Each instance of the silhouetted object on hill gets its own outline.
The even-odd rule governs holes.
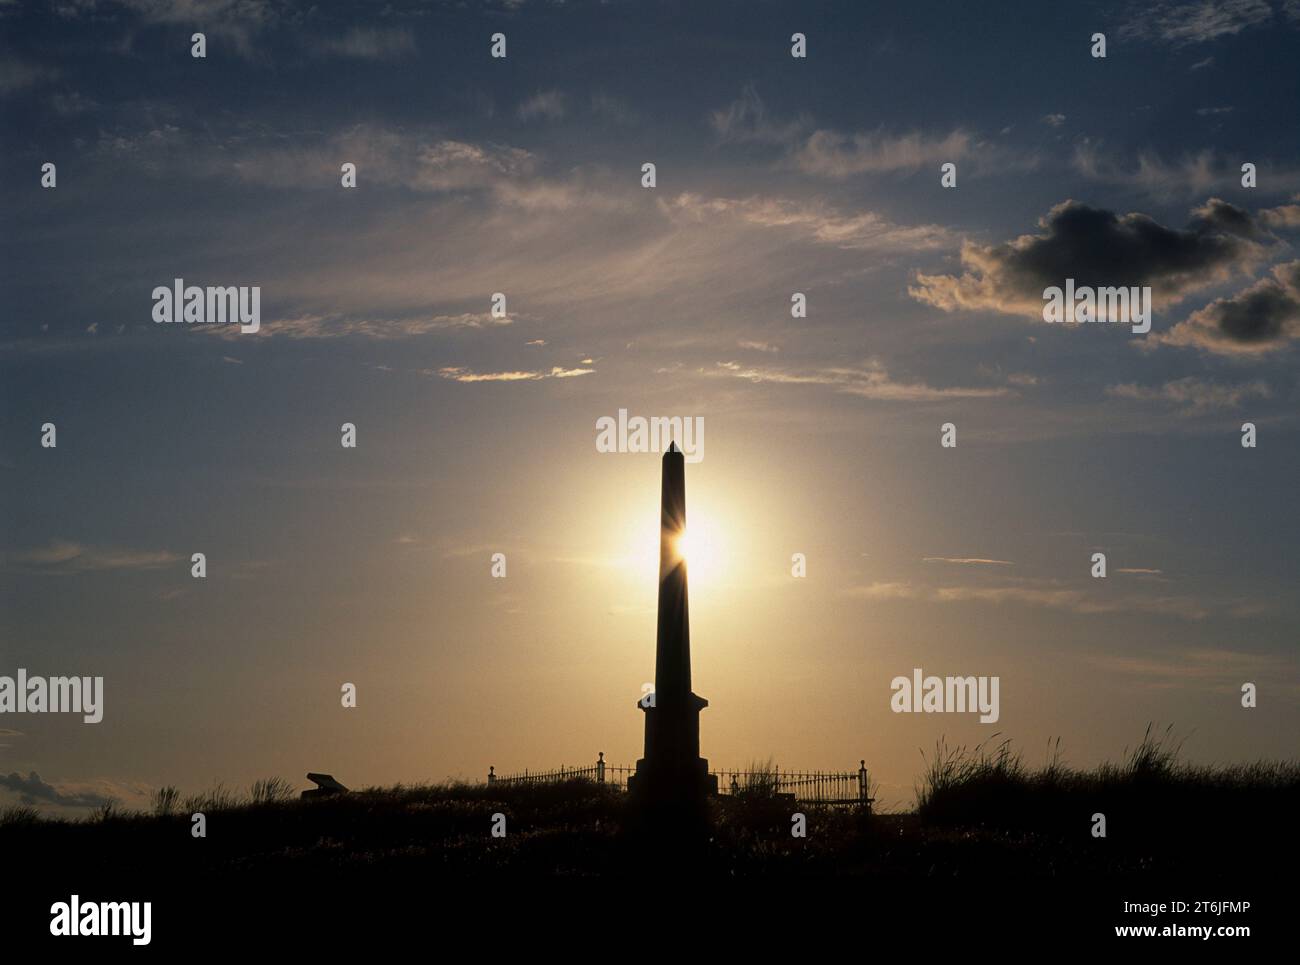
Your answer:
[[[683,452],[673,442],[662,458],[661,527],[656,658],[653,700],[643,697],[637,704],[646,716],[644,757],[637,762],[636,774],[628,779],[628,789],[636,800],[652,806],[689,807],[701,802],[706,795],[718,793],[717,777],[708,773],[708,761],[699,756],[699,713],[709,702],[692,692],[687,581],[687,563],[681,553],[680,540],[686,525],[686,512]]]
[[[317,784],[316,788],[305,790],[301,793],[302,798],[324,797],[339,794],[346,793],[350,790],[336,780],[332,775],[309,772],[307,778]]]

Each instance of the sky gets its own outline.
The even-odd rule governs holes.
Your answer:
[[[904,807],[933,748],[1009,738],[1036,764],[1056,737],[1070,765],[1116,760],[1154,723],[1173,726],[1193,762],[1293,757],[1300,726],[1297,355],[1300,332],[1300,2],[1207,3],[287,3],[270,0],[72,0],[0,6],[0,674],[104,676],[103,722],[50,713],[0,716],[0,800],[73,816],[109,797],[136,807],[166,783],[190,792],[324,770],[351,787],[457,778],[640,757],[643,719],[635,704],[653,674],[659,454],[597,451],[597,420],[619,414],[704,420],[703,458],[687,467],[688,522],[706,549],[690,570],[694,689],[711,702],[701,719],[702,752],[714,767],[854,770],[865,759],[884,807]],[[913,672],[1000,677],[1000,718],[891,712],[891,680]],[[1152,328],[1044,323],[1043,290],[1070,277],[1080,285],[1150,287]],[[197,286],[259,286],[261,328],[155,323],[153,290],[178,278]],[[1257,684],[1258,707],[1241,707],[1242,683]]]

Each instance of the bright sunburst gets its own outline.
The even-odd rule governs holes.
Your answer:
[[[674,541],[672,549],[686,558],[692,599],[718,601],[722,592],[743,584],[749,561],[753,556],[752,538],[748,529],[738,524],[739,507],[713,502],[708,492],[701,487],[689,498],[686,529]],[[610,539],[601,555],[617,566],[637,588],[653,594],[657,586],[660,548],[660,518],[652,499],[658,496],[657,489],[643,501],[651,504],[650,512],[639,505],[635,512],[624,511],[616,517],[620,522],[606,530]]]
[[[686,529],[677,539],[677,550],[687,561],[688,578],[693,585],[706,585],[714,583],[724,574],[726,567],[726,549],[722,530],[711,517],[701,515],[691,518]]]

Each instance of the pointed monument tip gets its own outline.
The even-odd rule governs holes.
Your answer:
[[[672,453],[681,451],[678,447],[675,441],[671,441],[669,449],[668,448],[667,452]]]

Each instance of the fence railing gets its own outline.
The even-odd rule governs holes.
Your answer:
[[[730,796],[764,796],[791,795],[795,801],[806,804],[853,805],[869,808],[873,801],[865,760],[856,772],[814,772],[782,771],[778,766],[769,771],[720,770],[709,772],[717,777],[719,794]],[[606,764],[602,751],[594,764],[587,766],[567,766],[545,771],[526,771],[496,776],[494,767],[489,767],[488,785],[523,785],[557,783],[570,780],[581,779],[612,786],[626,791],[629,777],[635,773],[635,768]]]

